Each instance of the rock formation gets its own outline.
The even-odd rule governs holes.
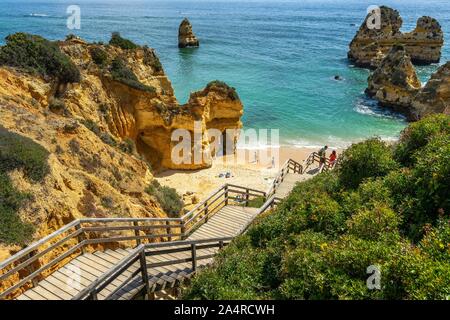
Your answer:
[[[405,49],[401,46],[394,46],[389,53],[382,61],[380,65],[368,78],[368,86],[366,93],[377,100],[381,106],[389,107],[396,111],[403,113],[409,121],[416,121],[429,114],[438,113],[450,114],[450,61],[442,66],[432,75],[430,79],[424,87],[422,87],[410,58]]]
[[[187,18],[185,18],[181,23],[179,27],[178,44],[179,48],[194,47],[198,47],[199,45],[199,40],[198,40],[193,32],[191,24]]]
[[[153,49],[145,47],[126,49],[111,45],[91,44],[74,38],[56,43],[58,47],[80,71],[81,79],[78,83],[63,83],[57,79],[50,79],[20,68],[0,65],[0,126],[32,139],[50,152],[49,162],[50,173],[42,183],[35,184],[27,180],[21,172],[10,172],[11,179],[17,188],[34,196],[34,200],[28,207],[20,209],[20,218],[37,226],[34,238],[40,238],[77,218],[88,217],[128,216],[133,217],[156,217],[165,215],[156,199],[144,191],[152,179],[150,168],[199,169],[211,166],[210,141],[205,129],[213,127],[221,130],[241,128],[242,104],[234,89],[216,81],[209,84],[205,89],[192,94],[188,104],[180,105],[174,96],[173,89]],[[176,164],[171,162],[171,133],[176,129],[186,129],[193,136],[194,119],[201,124],[202,135],[200,145],[206,156],[197,164]],[[0,261],[19,247],[5,247],[0,244]]]
[[[381,27],[378,29],[374,28],[370,29],[366,23],[372,19],[372,14],[368,14],[365,20],[350,44],[350,49],[348,53],[348,58],[358,66],[363,67],[376,68],[384,57],[395,44],[402,44],[410,56],[413,63],[418,64],[422,64],[439,63],[441,55],[441,49],[443,45],[443,34],[440,24],[433,18],[424,16],[418,19],[416,27],[412,32],[404,33],[400,31],[403,22],[398,11],[385,6],[381,6]]]
[[[418,120],[431,113],[439,113],[450,114],[450,62],[448,62],[441,66],[431,77],[425,86],[415,97],[412,103],[411,118],[413,120]]]
[[[365,92],[370,96],[374,97],[379,101],[381,105],[392,107],[398,111],[405,112],[411,104],[412,100],[421,88],[421,83],[417,75],[414,67],[409,56],[406,52],[403,46],[394,46],[386,57],[382,61],[380,65],[368,78],[368,87]]]

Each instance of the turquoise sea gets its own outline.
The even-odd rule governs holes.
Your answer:
[[[68,33],[74,33],[90,41],[108,41],[112,32],[116,31],[142,45],[146,44],[156,49],[175,89],[176,95],[181,103],[187,100],[190,92],[203,88],[211,80],[220,79],[237,88],[245,107],[244,124],[246,128],[280,129],[281,143],[300,146],[314,146],[327,143],[333,146],[340,146],[375,135],[388,139],[395,139],[406,124],[402,116],[381,110],[363,95],[369,71],[354,67],[345,59],[349,43],[366,15],[367,7],[376,2],[363,0],[331,1],[324,0],[294,1],[205,1],[99,0],[30,0],[2,0],[0,6],[0,38],[19,31],[42,35],[50,39],[63,39]],[[445,32],[446,41],[450,40],[450,4],[448,0],[402,1],[385,0],[381,3],[398,9],[404,21],[404,31],[411,30],[419,16],[429,15],[439,20]],[[179,22],[185,17],[189,18],[201,43],[201,48],[180,50],[177,46],[177,33]],[[81,8],[81,30],[70,31],[66,28],[67,6],[77,3]],[[421,79],[425,82],[437,66],[418,67]],[[442,64],[450,58],[450,46],[446,43],[443,52]],[[344,81],[334,81],[335,74],[343,77]]]

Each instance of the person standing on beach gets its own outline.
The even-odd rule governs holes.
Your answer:
[[[324,147],[320,149],[318,153],[319,157],[319,172],[321,172],[326,161],[326,151],[328,148],[328,146],[326,144]]]

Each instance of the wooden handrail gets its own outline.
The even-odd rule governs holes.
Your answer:
[[[285,176],[288,174],[290,169],[292,169],[294,174],[295,173],[303,174],[305,170],[303,166],[303,165],[292,159],[288,159],[283,165],[279,171],[273,182],[271,186],[266,193],[267,197],[270,197],[275,194],[278,187],[283,181]]]
[[[4,269],[4,268],[35,250],[42,245],[48,242],[70,229],[75,227],[80,224],[80,220],[75,220],[70,223],[57,230],[49,235],[34,243],[28,246],[14,255],[0,263],[0,270]]]

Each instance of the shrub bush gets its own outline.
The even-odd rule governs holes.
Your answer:
[[[248,207],[259,208],[265,203],[265,198],[260,196],[254,198],[249,200],[247,205]]]
[[[13,187],[7,174],[3,172],[0,172],[0,242],[8,245],[13,244],[18,244],[22,245],[30,239],[33,233],[34,229],[33,225],[22,221],[17,212],[30,197],[28,194],[22,193],[17,190]]]
[[[235,88],[233,87],[228,86],[225,82],[217,80],[216,80],[209,82],[206,87],[206,90],[211,90],[213,89],[221,91],[225,93],[227,93],[228,97],[232,100],[239,100],[239,96],[237,93]]]
[[[18,169],[22,169],[27,177],[36,182],[40,181],[49,173],[49,167],[47,161],[49,152],[41,146],[30,139],[6,130],[0,126],[0,172],[6,172]]]
[[[140,47],[131,41],[122,37],[121,36],[119,32],[114,32],[109,42],[110,45],[114,46],[119,47],[124,50],[133,49],[139,48]]]
[[[32,197],[28,194],[20,192],[13,185],[7,173],[18,168],[24,171],[25,176],[35,182],[42,181],[49,171],[49,167],[47,161],[49,153],[42,147],[30,139],[9,131],[0,126],[0,242],[8,244],[23,244],[29,240],[33,232],[33,226],[27,223],[22,222],[18,214],[19,209]]]
[[[413,156],[416,151],[423,147],[433,138],[440,135],[446,135],[450,134],[450,116],[442,114],[437,114],[435,115],[431,115],[421,120],[410,125],[403,131],[399,142],[395,149],[395,156],[398,161],[405,165],[411,165],[413,162]]]
[[[111,74],[114,80],[125,84],[135,89],[144,91],[152,93],[156,92],[155,88],[150,86],[145,85],[141,83],[131,69],[127,66],[125,61],[120,58],[115,58],[112,62],[110,69]]]
[[[165,186],[161,186],[157,180],[153,180],[151,184],[147,187],[146,192],[151,195],[156,197],[162,208],[169,217],[178,217],[184,205],[184,204],[181,198],[177,193],[175,189]]]
[[[439,136],[431,141],[421,150],[416,153],[415,160],[416,164],[412,171],[413,178],[415,181],[415,190],[416,196],[426,214],[431,221],[436,220],[439,210],[449,214],[450,212],[450,148],[450,133],[445,136]]]
[[[106,65],[108,58],[107,53],[102,49],[98,47],[91,47],[89,50],[91,56],[95,64],[96,64],[101,67]]]
[[[350,234],[365,240],[378,240],[385,234],[391,232],[396,232],[401,220],[399,216],[391,209],[383,204],[381,203],[372,209],[362,209],[351,217],[347,222],[349,233]]]
[[[450,261],[450,220],[442,217],[438,221],[436,227],[429,229],[423,239],[421,240],[420,245],[421,249],[426,253],[433,259],[445,262],[446,261]]]
[[[134,153],[136,149],[134,141],[131,139],[128,138],[126,139],[120,143],[119,148],[121,151],[129,154],[133,154]]]
[[[143,47],[144,51],[144,56],[143,60],[144,64],[152,67],[154,71],[158,73],[163,71],[163,68],[161,63],[158,57],[154,52],[154,51],[146,46]]]
[[[100,128],[93,120],[87,119],[82,119],[81,122],[85,127],[98,136],[100,136],[101,132]]]
[[[62,53],[57,44],[49,41],[39,36],[22,33],[17,33],[6,37],[6,45],[0,48],[0,65],[7,65],[13,67],[20,68],[30,72],[35,72],[43,76],[53,77],[64,83],[72,83],[79,82],[81,78],[79,70],[71,60],[66,55]]]
[[[360,143],[354,144],[343,152],[338,169],[341,183],[346,187],[355,188],[365,179],[370,177],[374,178],[384,176],[397,167],[397,165],[393,158],[391,149],[386,143],[377,138],[373,138]]]

